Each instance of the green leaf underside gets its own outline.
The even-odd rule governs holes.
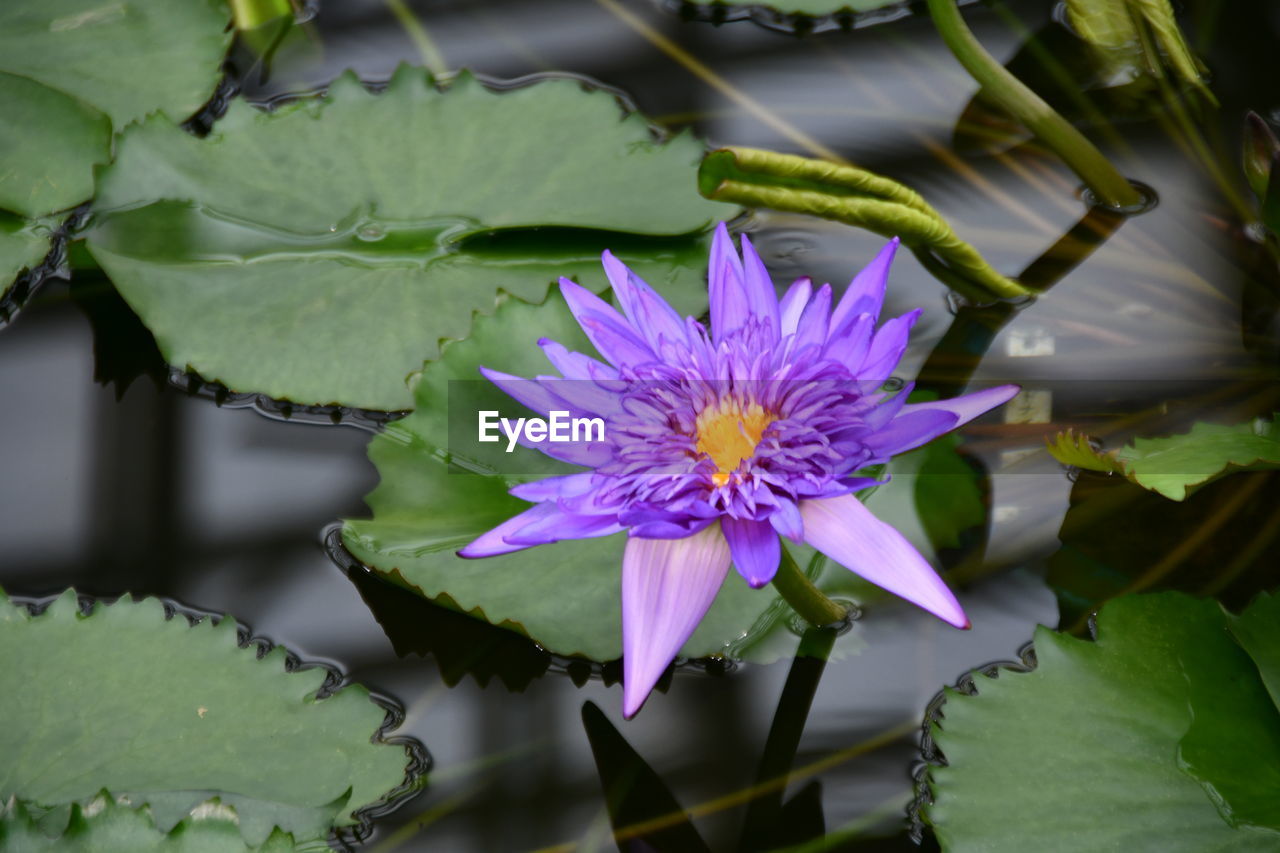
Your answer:
[[[1267,780],[1280,758],[1275,732],[1241,750],[1242,732],[1256,734],[1275,724],[1274,719],[1255,716],[1260,710],[1275,716],[1274,706],[1257,702],[1260,683],[1251,663],[1227,634],[1225,616],[1217,604],[1172,593],[1119,598],[1102,608],[1095,643],[1040,629],[1036,632],[1037,669],[1030,673],[975,677],[976,697],[949,691],[942,726],[933,732],[949,766],[932,769],[935,802],[927,811],[945,851],[1095,850],[1250,851],[1280,850],[1280,833],[1224,820],[1208,791],[1238,795],[1241,780]],[[1251,797],[1239,806],[1246,811],[1257,805]]]
[[[12,284],[23,270],[37,266],[50,250],[52,230],[46,224],[22,219],[0,211],[0,294],[4,293]]]
[[[7,853],[41,853],[48,851],[79,853],[149,853],[156,850],[171,853],[288,853],[299,849],[288,834],[276,829],[260,844],[247,844],[232,816],[221,810],[211,809],[211,815],[186,819],[166,832],[159,829],[145,807],[135,808],[104,795],[94,799],[84,807],[74,804],[64,821],[59,821],[56,834],[50,835],[37,817],[38,810],[31,810],[21,801],[12,802],[7,809],[0,806],[0,851]],[[328,849],[308,844],[306,849]]]
[[[93,195],[93,165],[106,162],[110,155],[111,125],[107,117],[90,106],[67,95],[26,78],[0,72],[0,163],[0,208],[32,219],[74,206]]]
[[[1176,500],[1182,500],[1191,490],[1235,470],[1262,470],[1280,467],[1280,423],[1274,415],[1270,421],[1259,421],[1227,426],[1198,422],[1188,433],[1162,438],[1147,439],[1139,438],[1118,452],[1116,458],[1124,465],[1127,476],[1139,485]]]
[[[224,0],[42,0],[38,2],[0,2],[0,71],[27,77],[80,100],[107,114],[117,129],[158,109],[180,121],[191,115],[213,94],[232,35],[225,28],[230,15]]]
[[[905,0],[714,0],[714,2],[698,2],[698,5],[760,6],[786,13],[795,13],[819,16],[843,12],[866,12],[888,7],[905,5]]]
[[[195,806],[214,797],[235,810],[242,836],[250,844],[262,844],[276,825],[300,839],[324,838],[332,825],[352,823],[352,812],[376,801],[403,782],[407,758],[402,747],[371,742],[386,714],[355,684],[317,702],[313,695],[326,678],[323,669],[284,672],[286,653],[278,647],[259,661],[255,647],[239,648],[234,619],[190,625],[181,617],[166,620],[162,604],[154,599],[97,606],[89,617],[79,613],[74,592],[67,592],[36,617],[0,596],[0,655],[10,687],[0,692],[0,802],[12,797],[45,807],[88,802],[104,788],[137,804],[149,804],[161,831],[167,832]]]
[[[613,96],[561,78],[497,94],[464,73],[441,93],[422,70],[402,66],[381,95],[371,94],[349,73],[336,81],[325,98],[300,101],[268,114],[237,101],[207,140],[196,140],[160,116],[132,129],[119,140],[116,164],[103,173],[89,249],[155,336],[167,360],[231,387],[299,402],[394,410],[414,405],[404,378],[437,354],[440,341],[465,337],[475,314],[491,313],[500,292],[536,301],[561,274],[603,290],[599,253],[609,247],[675,302],[690,307],[703,299],[705,250],[695,235],[737,209],[699,198],[694,178],[703,147],[687,135],[659,145],[639,115],[623,117]]]

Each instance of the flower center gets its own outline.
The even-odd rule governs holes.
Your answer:
[[[745,405],[738,399],[726,398],[699,413],[696,423],[697,439],[696,450],[710,456],[718,469],[711,478],[716,486],[723,486],[728,480],[730,473],[737,469],[741,462],[753,455],[764,431],[774,419],[773,415],[765,411],[758,403],[752,402]]]

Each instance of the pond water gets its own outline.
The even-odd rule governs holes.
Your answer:
[[[1032,305],[961,305],[909,255],[893,271],[887,314],[926,307],[899,375],[950,394],[967,379],[1021,383],[1019,402],[962,430],[964,457],[981,470],[987,520],[939,555],[974,626],[962,633],[899,601],[869,600],[823,670],[813,661],[682,667],[634,720],[622,722],[617,670],[553,659],[521,639],[432,605],[366,574],[325,533],[337,519],[367,516],[362,500],[378,480],[365,452],[374,424],[292,424],[173,385],[149,335],[105,281],[91,273],[47,281],[0,336],[0,391],[8,414],[0,423],[0,532],[7,544],[0,585],[14,595],[148,593],[235,617],[308,660],[325,661],[405,707],[400,733],[420,738],[434,758],[427,790],[378,823],[368,850],[688,849],[680,822],[643,824],[671,812],[649,770],[690,813],[711,850],[784,846],[821,838],[812,849],[913,849],[907,812],[924,708],[943,686],[985,662],[1015,659],[1037,624],[1084,631],[1082,612],[1097,590],[1178,588],[1239,604],[1280,578],[1280,474],[1237,474],[1176,503],[1090,472],[1073,478],[1044,449],[1044,438],[1071,425],[1118,447],[1132,436],[1184,430],[1199,419],[1231,424],[1275,411],[1280,395],[1276,263],[1246,229],[1237,141],[1244,111],[1280,108],[1258,71],[1272,66],[1280,19],[1271,3],[1186,2],[1192,40],[1211,69],[1221,108],[1195,122],[1230,191],[1224,191],[1155,94],[1113,124],[1122,171],[1153,190],[1159,203],[1130,219],[1088,212],[1074,178],[1048,152],[1011,137],[979,152],[955,124],[976,89],[922,16],[799,37],[743,21],[714,25],[644,0],[410,2],[407,6],[449,64],[503,80],[552,70],[584,75],[626,92],[641,111],[669,129],[689,128],[713,143],[835,154],[913,186],[999,269],[1052,289]],[[265,79],[254,68],[243,85],[259,101],[321,87],[347,67],[368,81],[386,80],[399,62],[421,63],[421,41],[382,0],[326,3],[301,38],[286,43]],[[812,218],[760,211],[745,223],[776,280],[846,281],[883,243],[877,235]],[[1054,31],[1054,3],[1026,1],[966,7],[976,35],[1003,62],[1020,50],[1030,33]],[[615,843],[601,778],[640,773],[622,823],[638,827],[635,838]],[[782,818],[771,788],[754,789],[765,760],[768,779],[791,768]],[[610,726],[648,766],[638,770]]]

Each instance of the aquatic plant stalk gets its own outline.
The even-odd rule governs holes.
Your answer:
[[[783,545],[777,573],[771,581],[774,587],[794,611],[817,629],[840,622],[848,616],[846,609],[829,598],[817,588],[795,561],[787,548]]]
[[[892,179],[854,167],[761,149],[728,146],[708,153],[699,170],[699,190],[707,198],[750,206],[810,214],[871,230],[884,236],[897,236],[915,251],[933,252],[946,263],[946,272],[930,267],[945,283],[968,297],[982,300],[1025,297],[1033,291],[997,272],[973,246],[959,238],[943,217],[916,192]]]
[[[973,78],[995,99],[1044,143],[1059,155],[1104,204],[1118,208],[1137,207],[1143,198],[1131,184],[1087,138],[1036,94],[994,59],[981,45],[965,23],[955,0],[927,0],[930,13],[938,30],[948,47]]]
[[[295,14],[290,0],[228,0],[235,29],[242,31],[251,30],[277,19]]]
[[[525,379],[481,367],[481,374],[543,418],[567,413],[600,419],[602,428],[594,439],[546,443],[526,437],[526,443],[553,458],[590,469],[515,486],[510,493],[534,505],[482,535],[459,551],[464,558],[492,557],[562,540],[627,534],[622,567],[623,714],[632,717],[708,611],[733,566],[752,589],[776,582],[806,619],[827,625],[844,614],[817,592],[784,554],[781,538],[804,543],[870,581],[963,629],[970,623],[951,591],[899,531],[877,519],[854,493],[881,483],[865,472],[1008,401],[1019,391],[1015,385],[990,388],[956,398],[908,404],[911,384],[893,392],[882,390],[903,355],[919,309],[878,325],[897,240],[892,240],[834,301],[832,287],[799,279],[780,300],[762,260],[744,235],[740,257],[722,223],[713,238],[709,262],[710,329],[691,317],[680,317],[658,294],[607,251],[602,261],[622,313],[572,280],[561,279],[561,294],[603,361],[544,338],[538,343],[560,375]]]

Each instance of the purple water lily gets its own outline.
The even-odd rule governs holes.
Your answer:
[[[874,517],[854,493],[878,482],[857,473],[943,434],[1012,398],[1019,388],[1006,385],[938,402],[906,403],[909,385],[894,393],[882,389],[899,361],[920,309],[877,325],[897,240],[892,240],[854,280],[834,307],[830,284],[814,289],[807,278],[794,282],[780,301],[760,257],[744,235],[740,259],[723,224],[715,231],[709,265],[710,331],[692,318],[682,318],[650,287],[606,250],[602,261],[622,313],[569,279],[560,279],[561,293],[604,362],[545,339],[538,343],[560,375],[529,380],[482,368],[484,375],[520,402],[545,416],[554,410],[601,418],[609,425],[602,441],[535,445],[550,456],[592,469],[520,485],[510,493],[536,505],[481,536],[458,552],[465,557],[493,556],[560,540],[628,533],[622,568],[622,626],[625,669],[624,716],[632,716],[708,610],[732,564],[751,587],[767,585],[780,567],[781,537],[809,545],[872,582],[961,628],[970,625],[955,597],[926,561],[897,530]]]

